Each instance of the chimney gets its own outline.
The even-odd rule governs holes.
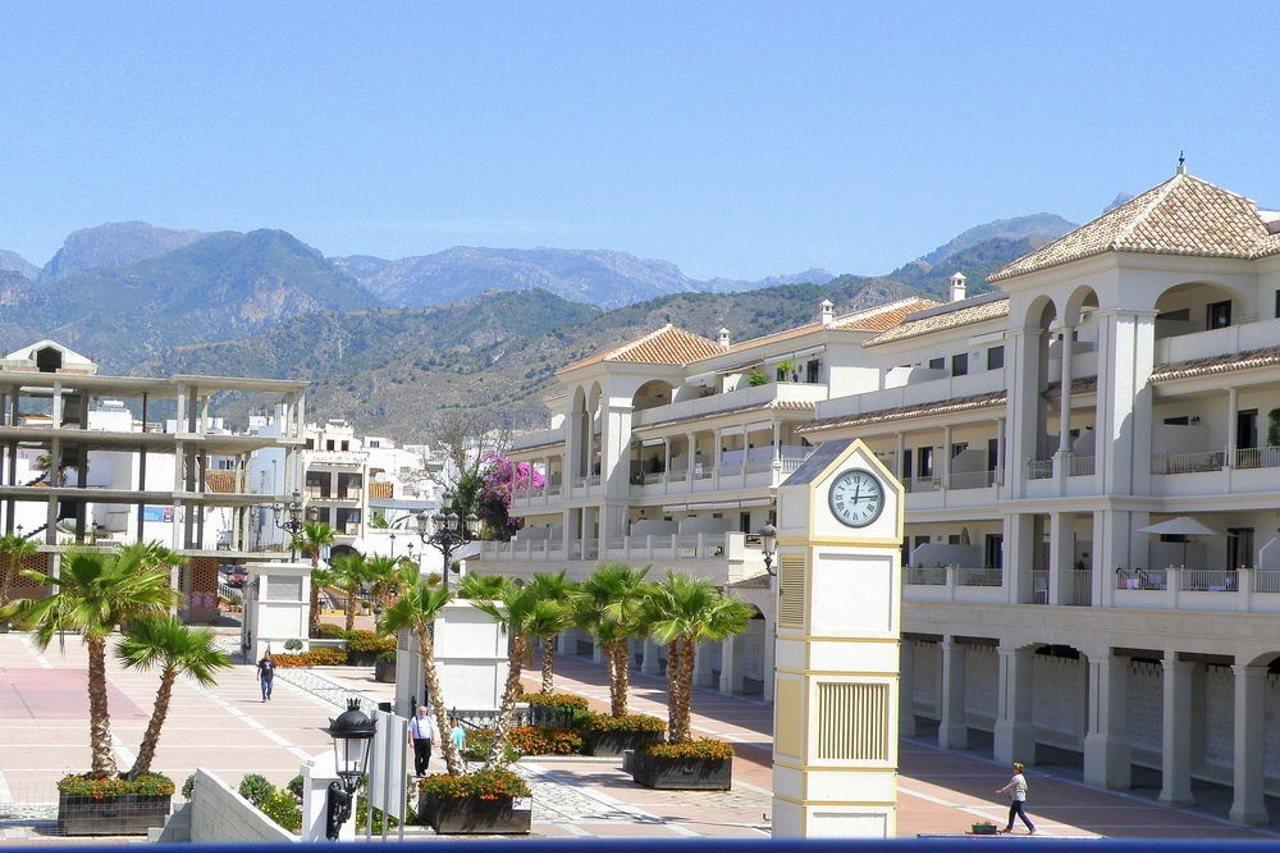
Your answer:
[[[719,329],[718,336],[718,342],[721,347],[727,349],[730,347],[730,332],[728,328],[723,327]]]
[[[963,301],[966,297],[966,278],[961,272],[956,272],[950,278],[949,301],[954,302]]]
[[[823,326],[831,326],[834,320],[833,313],[834,304],[828,299],[824,299],[820,304],[820,321]]]

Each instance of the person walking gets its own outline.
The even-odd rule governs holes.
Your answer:
[[[270,651],[267,651],[257,665],[257,675],[260,685],[263,702],[269,701],[272,695],[274,676],[276,664]]]
[[[999,794],[1007,794],[1011,800],[1007,825],[1002,832],[1007,833],[1012,832],[1015,816],[1020,818],[1027,828],[1029,834],[1035,834],[1036,828],[1025,812],[1025,806],[1028,788],[1026,780],[1023,774],[1024,764],[1015,761],[1012,765],[1013,775],[1007,784],[995,792]]]
[[[414,751],[415,765],[415,776],[426,776],[431,756],[433,743],[439,736],[438,728],[434,720],[428,712],[425,705],[420,705],[417,710],[417,714],[410,722],[408,730],[411,745]]]

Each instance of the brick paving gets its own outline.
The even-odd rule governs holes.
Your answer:
[[[615,762],[577,757],[523,761],[517,766],[535,789],[535,834],[546,837],[767,837],[770,796],[771,707],[759,701],[699,689],[694,697],[694,731],[735,743],[734,791],[726,792],[660,792],[636,786]],[[376,683],[369,668],[338,667],[278,678],[273,702],[261,703],[252,665],[240,664],[222,676],[217,687],[208,691],[186,681],[177,686],[155,766],[180,784],[196,766],[204,766],[234,786],[246,772],[259,772],[280,785],[296,774],[303,759],[331,748],[322,729],[347,691],[361,694],[372,701],[390,699],[395,685]],[[0,636],[0,841],[52,841],[56,779],[89,766],[84,650],[76,638],[39,654],[21,633]],[[1167,808],[1136,795],[1097,791],[1072,779],[1070,769],[1030,768],[1032,815],[1044,835],[1064,837],[1275,838],[1275,834],[1242,829],[1197,812]],[[899,834],[956,834],[980,818],[1002,823],[1007,805],[990,791],[1005,781],[1005,769],[976,755],[942,752],[922,739],[901,742]],[[121,764],[133,759],[150,711],[158,675],[126,672],[109,662],[113,730]],[[603,666],[566,656],[557,661],[557,689],[586,696],[600,709],[608,706]],[[665,715],[665,684],[660,678],[634,674],[632,710]]]

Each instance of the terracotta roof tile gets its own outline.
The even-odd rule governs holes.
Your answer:
[[[585,367],[602,362],[684,365],[692,361],[724,353],[724,349],[715,342],[670,324],[669,324],[620,346],[605,350],[561,368],[557,374]]]
[[[869,347],[913,338],[932,333],[1001,318],[1008,315],[1009,303],[1007,298],[995,298],[985,294],[962,302],[951,303],[946,311],[930,310],[923,312],[924,316],[913,318],[909,316],[903,322],[867,341],[862,345]]]
[[[845,428],[921,417],[951,414],[992,407],[1004,406],[1007,401],[1007,391],[1002,390],[992,392],[868,411],[853,415],[837,416],[816,420],[797,429],[796,433],[807,434],[826,430]]]
[[[764,403],[751,404],[697,415],[676,417],[635,426],[632,432],[639,432],[660,426],[667,427],[680,423],[706,421],[724,415],[758,411],[800,412],[813,411],[816,404],[812,402],[802,401],[786,401],[777,399]]]
[[[1252,259],[1279,249],[1252,200],[1180,172],[1169,180],[1046,245],[1014,261],[988,277],[988,281],[994,282],[1111,251]]]
[[[1280,346],[1276,346],[1203,358],[1156,365],[1150,379],[1151,383],[1156,383],[1272,366],[1280,364]]]

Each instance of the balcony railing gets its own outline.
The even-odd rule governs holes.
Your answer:
[[[1166,590],[1168,585],[1168,572],[1163,569],[1153,569],[1149,570],[1139,569],[1117,569],[1116,574],[1116,589],[1127,590]]]
[[[905,584],[917,585],[942,586],[946,584],[947,578],[947,569],[943,567],[908,567],[904,570]]]
[[[1270,446],[1258,448],[1240,448],[1235,451],[1235,467],[1245,469],[1257,468],[1280,467],[1280,447]]]
[[[1090,606],[1092,602],[1092,571],[1076,569],[1073,571],[1072,600],[1068,603],[1075,606]]]
[[[926,475],[909,478],[904,482],[905,490],[912,493],[930,492],[939,488],[941,484],[940,478],[936,478],[932,475]]]
[[[1071,455],[1067,457],[1068,464],[1067,468],[1068,476],[1092,476],[1095,472],[1095,456],[1081,456]]]
[[[1051,457],[1050,459],[1028,460],[1027,467],[1027,475],[1029,480],[1051,479],[1053,477],[1054,465],[1054,461]]]
[[[1184,569],[1179,572],[1180,578],[1180,587],[1181,591],[1204,592],[1238,591],[1239,587],[1238,571],[1234,570],[1218,570]]]
[[[1280,593],[1280,571],[1272,570],[1259,570],[1253,572],[1253,591],[1259,593]]]
[[[1152,474],[1162,475],[1203,472],[1220,470],[1224,467],[1226,460],[1226,455],[1224,451],[1204,451],[1202,452],[1157,455],[1152,458]]]
[[[996,481],[996,470],[983,470],[970,472],[950,473],[948,484],[949,489],[973,489],[991,487]]]
[[[1032,588],[1032,600],[1034,604],[1047,605],[1049,602],[1049,586],[1050,574],[1048,570],[1036,569],[1031,570]]]
[[[984,568],[959,568],[957,582],[959,586],[974,587],[998,587],[1002,585],[1003,577],[1002,569],[998,567],[988,567]]]

